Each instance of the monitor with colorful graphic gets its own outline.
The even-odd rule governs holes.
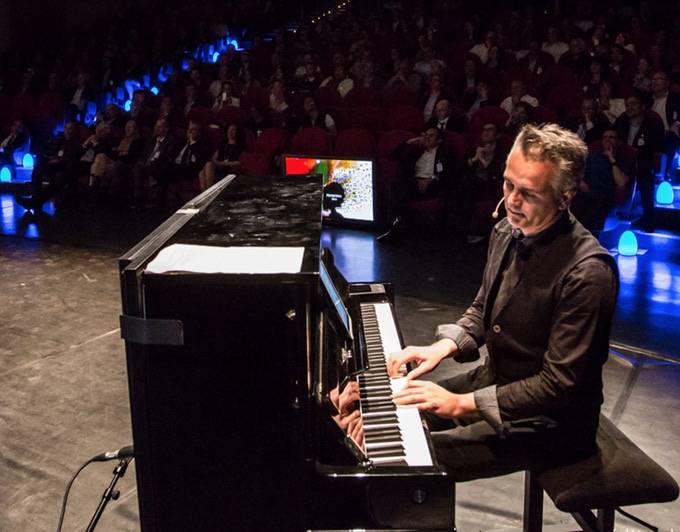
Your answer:
[[[336,158],[293,155],[284,155],[284,175],[295,175],[320,174],[323,178],[324,191],[323,196],[323,207],[322,211],[324,219],[332,222],[345,223],[371,224],[375,222],[375,196],[374,161],[364,159]]]

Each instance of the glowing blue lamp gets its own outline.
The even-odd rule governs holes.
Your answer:
[[[189,59],[185,59],[182,61],[181,68],[183,71],[187,71],[189,68],[190,63]]]
[[[625,230],[621,235],[619,239],[618,246],[618,251],[620,255],[625,256],[636,256],[638,249],[638,244],[636,236],[631,230]]]
[[[674,198],[674,192],[671,184],[667,181],[662,181],[657,188],[656,193],[656,203],[662,205],[672,205]]]
[[[193,51],[193,55],[194,59],[198,59],[199,56],[201,52],[201,50],[200,46],[197,46]]]
[[[25,153],[22,160],[22,165],[24,169],[31,170],[34,168],[34,164],[35,160],[33,155],[29,153]]]
[[[25,153],[23,150],[18,149],[13,152],[12,157],[13,161],[16,166],[21,166],[23,161],[23,157]]]
[[[208,46],[208,55],[212,56],[214,54],[215,50],[213,43]]]
[[[233,45],[235,49],[239,50],[239,46],[237,40],[233,39],[229,42],[229,44]]]
[[[212,61],[213,63],[217,63],[219,59],[220,55],[220,52],[215,51],[212,55]]]
[[[173,74],[174,70],[174,67],[172,63],[169,63],[165,65],[165,72],[169,75]]]
[[[145,75],[144,73],[142,84],[145,88],[149,88],[151,84],[150,75],[151,74],[146,73]]]
[[[159,94],[159,90],[158,87],[154,86],[153,85],[150,89],[150,91],[152,94],[157,96]]]
[[[124,100],[124,89],[121,87],[117,87],[116,90],[116,97],[115,99],[120,102]]]
[[[12,178],[12,171],[10,166],[8,165],[3,165],[0,169],[0,182],[11,182]]]
[[[158,76],[158,80],[162,83],[166,82],[168,78],[164,71],[164,69],[162,66],[159,70]]]
[[[124,104],[124,110],[127,112],[131,111],[132,101],[128,99]]]

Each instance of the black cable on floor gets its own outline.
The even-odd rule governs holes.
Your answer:
[[[82,465],[71,478],[67,485],[63,499],[62,504],[59,520],[56,532],[60,532],[62,528],[68,497],[71,487],[76,478],[83,469],[87,466],[94,461],[94,459],[90,459]]]
[[[658,528],[631,514],[625,511],[621,508],[617,506],[616,511],[617,511],[626,517],[639,524],[645,527],[654,532],[658,532]]]

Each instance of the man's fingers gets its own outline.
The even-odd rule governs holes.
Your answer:
[[[416,379],[426,373],[431,369],[428,363],[422,363],[411,371],[406,376],[409,381]]]

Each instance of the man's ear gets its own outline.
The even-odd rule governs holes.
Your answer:
[[[560,210],[566,210],[569,206],[569,205],[576,193],[576,192],[577,191],[574,190],[563,193],[563,198],[560,202],[558,206],[559,211]]]

